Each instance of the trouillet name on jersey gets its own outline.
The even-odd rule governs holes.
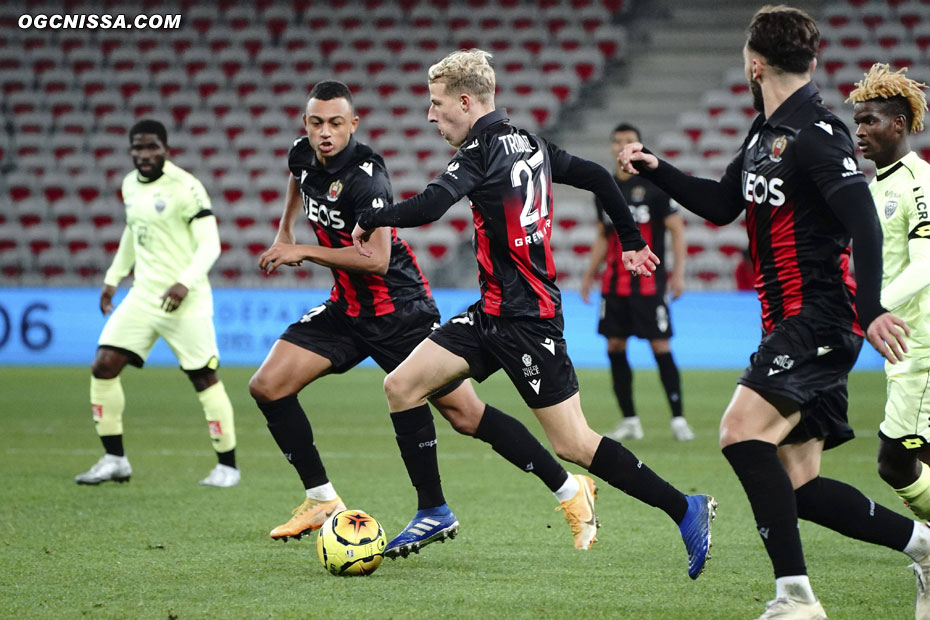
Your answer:
[[[534,149],[526,137],[517,133],[497,137],[503,146],[507,155],[523,152],[532,152]]]
[[[784,205],[786,199],[784,194],[780,189],[783,185],[783,180],[777,177],[770,180],[764,176],[743,171],[743,183],[744,199],[749,202],[753,202],[756,204],[763,204],[767,202],[772,206],[779,206]]]
[[[304,212],[309,220],[334,229],[340,230],[345,228],[345,223],[341,216],[341,211],[331,208],[324,204],[319,203],[309,196],[302,193]]]

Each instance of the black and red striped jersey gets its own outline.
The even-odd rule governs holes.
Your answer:
[[[477,121],[444,172],[431,182],[444,188],[457,200],[465,196],[469,198],[475,226],[473,244],[478,263],[483,312],[491,316],[551,318],[561,313],[561,294],[555,283],[556,270],[550,245],[553,204],[551,190],[553,175],[568,166],[570,155],[539,137],[513,126],[502,111],[493,111]]]
[[[787,98],[767,120],[760,114],[755,120],[737,156],[729,166],[722,181],[728,191],[739,191],[745,205],[750,254],[755,268],[755,288],[761,304],[763,329],[767,333],[783,318],[803,314],[862,335],[855,311],[855,283],[849,271],[850,237],[845,226],[826,202],[839,189],[850,184],[866,182],[857,164],[852,140],[846,126],[824,106],[814,83],[809,83]]]
[[[644,240],[662,261],[650,278],[633,277],[622,264],[622,247],[611,220],[601,204],[599,198],[594,198],[599,221],[605,226],[608,242],[605,271],[602,277],[602,294],[624,297],[635,296],[665,296],[667,274],[664,263],[666,226],[665,218],[677,212],[668,195],[649,181],[639,176],[633,176],[624,181],[614,176],[615,182],[626,200],[627,204]]]
[[[351,233],[361,212],[393,203],[390,181],[383,159],[369,147],[352,138],[346,148],[324,166],[317,159],[307,137],[303,137],[295,141],[289,152],[288,165],[300,188],[304,211],[320,245],[333,248],[353,246]],[[394,312],[397,304],[414,299],[431,297],[429,286],[409,245],[398,237],[396,229],[391,229],[392,242],[389,266],[386,275],[364,274],[333,268],[334,284],[330,298],[351,317],[380,316]]]

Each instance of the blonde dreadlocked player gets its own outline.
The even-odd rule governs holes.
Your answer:
[[[893,73],[887,64],[875,63],[847,100],[853,103],[857,142],[865,158],[875,162],[877,175],[869,186],[877,209],[884,236],[881,304],[899,316],[911,327],[906,360],[895,365],[886,364],[887,396],[884,419],[880,426],[879,473],[921,520],[930,520],[930,467],[923,461],[930,461],[930,308],[930,217],[928,213],[928,192],[930,188],[930,165],[910,149],[908,135],[922,130],[927,103],[923,89],[927,86],[906,77],[904,69]]]

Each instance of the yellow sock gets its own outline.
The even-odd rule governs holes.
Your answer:
[[[921,472],[917,480],[912,484],[900,489],[895,489],[896,493],[903,499],[914,514],[922,521],[930,520],[930,468],[926,463],[921,463]]]
[[[96,430],[99,436],[121,435],[123,431],[122,418],[125,405],[125,399],[119,376],[112,379],[99,379],[92,376],[90,387],[90,398]]]
[[[236,440],[233,409],[222,382],[220,381],[197,394],[204,411],[214,449],[218,452],[226,452],[236,447]]]

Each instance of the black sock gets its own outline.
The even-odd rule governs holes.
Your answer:
[[[306,490],[328,483],[328,479],[318,451],[314,443],[311,426],[295,394],[270,402],[257,404],[266,418],[268,428],[285,457],[297,471]]]
[[[236,464],[235,449],[230,450],[225,452],[217,452],[218,462],[221,464],[229,467],[236,468]]]
[[[482,418],[473,436],[491,445],[492,449],[521,470],[535,474],[553,492],[557,491],[567,479],[568,473],[520,421],[487,404]]]
[[[682,406],[680,374],[671,352],[664,353],[656,353],[655,358],[659,370],[660,378],[666,393],[673,417],[683,416]]]
[[[125,455],[123,444],[123,434],[118,435],[100,436],[105,452],[112,455],[121,457]]]
[[[813,522],[838,532],[848,537],[883,546],[902,552],[908,543],[913,532],[913,521],[874,502],[855,488],[843,482],[818,476],[796,490],[798,517]]]
[[[395,431],[398,446],[412,484],[416,489],[418,501],[418,510],[437,507],[445,504],[438,467],[436,433],[431,412],[428,405],[425,404],[411,409],[390,414]]]
[[[588,471],[631,496],[649,505],[663,509],[677,524],[683,520],[688,507],[686,496],[650,469],[631,452],[618,442],[604,436],[597,449]]]
[[[795,495],[788,475],[777,455],[777,449],[774,444],[757,440],[748,440],[726,446],[722,451],[742,484],[753,511],[757,527],[773,566],[775,578],[807,574],[797,521],[798,516]]]
[[[608,352],[611,369],[613,388],[619,406],[624,417],[632,417],[636,416],[632,393],[632,372],[628,362],[626,350],[618,352]]]

